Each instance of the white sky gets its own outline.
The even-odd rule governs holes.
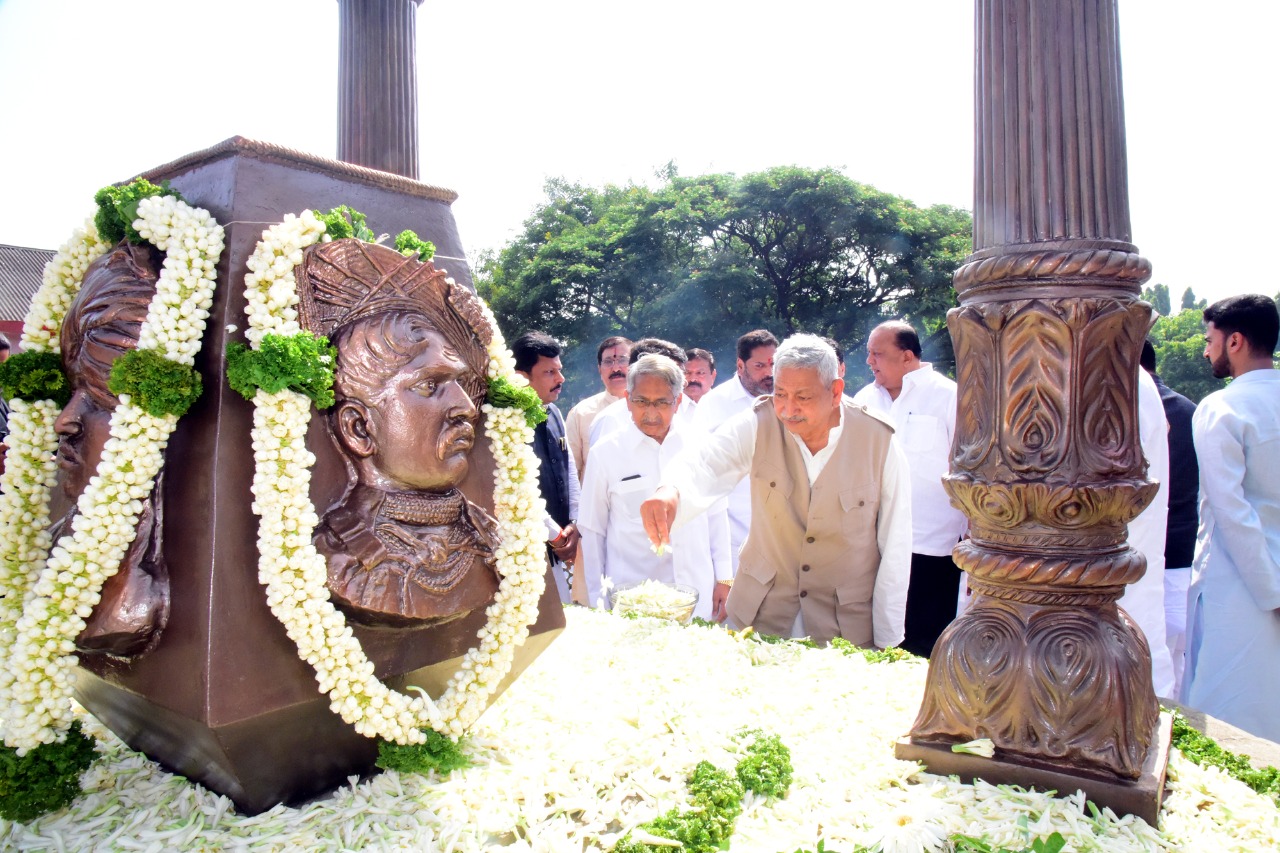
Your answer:
[[[849,177],[916,201],[972,208],[972,3],[967,0],[645,0],[636,4],[590,0],[426,0],[418,11],[422,179],[460,192],[454,213],[468,253],[505,244],[541,199],[543,181],[553,175],[593,184],[647,180],[670,159],[688,176],[714,170],[744,173],[784,164],[841,168]],[[95,189],[238,134],[334,157],[336,147],[337,3],[333,0],[0,0],[0,243],[55,249],[90,210]],[[1274,129],[1280,66],[1280,4],[1248,0],[1120,0],[1133,238],[1177,300],[1187,286],[1212,299],[1250,290],[1274,295],[1280,285],[1268,261],[1275,228],[1269,216],[1280,190]]]

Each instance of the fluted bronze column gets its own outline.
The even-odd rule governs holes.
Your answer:
[[[419,177],[415,18],[420,0],[338,0],[340,12],[338,159],[415,179]]]
[[[971,537],[955,549],[956,562],[969,573],[974,603],[942,636],[931,660],[926,695],[910,738],[916,744],[948,744],[987,736],[995,742],[998,759],[1123,782],[1137,780],[1156,736],[1159,707],[1153,692],[1148,645],[1116,600],[1145,570],[1144,558],[1126,545],[1127,525],[1155,495],[1139,444],[1136,371],[1152,312],[1138,297],[1151,268],[1130,242],[1124,124],[1115,0],[976,0],[975,252],[954,276],[960,304],[947,318],[958,358],[959,412],[948,491],[971,520]]]

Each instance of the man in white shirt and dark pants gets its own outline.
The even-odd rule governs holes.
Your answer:
[[[630,366],[627,382],[627,403],[632,418],[625,428],[606,436],[593,448],[581,495],[579,524],[582,534],[588,604],[608,608],[608,588],[650,579],[690,586],[699,591],[695,615],[708,620],[723,620],[723,597],[714,594],[718,581],[732,579],[728,521],[723,501],[674,535],[671,548],[659,556],[651,548],[640,518],[640,503],[653,493],[673,458],[686,446],[688,434],[674,422],[684,380],[682,368],[664,355],[644,355]]]
[[[906,608],[904,649],[928,658],[938,637],[955,617],[961,573],[951,557],[952,550],[968,527],[965,515],[953,507],[941,481],[948,471],[956,418],[957,384],[920,360],[921,345],[915,329],[903,321],[890,321],[877,326],[868,338],[868,362],[875,380],[858,391],[853,402],[885,415],[894,424],[911,473],[912,530],[910,583]]]
[[[1229,386],[1202,399],[1193,418],[1193,434],[1200,475],[1200,524],[1188,603],[1187,665],[1182,701],[1262,738],[1280,742],[1280,373],[1272,365],[1280,329],[1280,315],[1269,296],[1244,294],[1217,302],[1204,311],[1206,354],[1216,378],[1233,378]]]

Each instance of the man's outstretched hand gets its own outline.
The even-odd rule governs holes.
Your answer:
[[[662,547],[670,544],[670,529],[675,517],[679,498],[678,492],[670,486],[662,486],[652,496],[641,504],[640,513],[644,529],[653,546]]]

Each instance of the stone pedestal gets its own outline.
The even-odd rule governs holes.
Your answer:
[[[253,406],[226,385],[224,351],[229,340],[243,340],[244,318],[244,265],[264,230],[291,212],[347,204],[367,215],[372,228],[394,234],[409,227],[438,247],[437,265],[470,287],[470,278],[450,209],[455,194],[411,180],[237,138],[146,173],[151,181],[167,180],[192,203],[210,210],[226,230],[227,240],[205,341],[196,362],[204,383],[204,395],[176,427],[166,454],[163,547],[171,578],[172,613],[156,647],[131,663],[83,656],[77,698],[124,740],[170,769],[231,798],[242,812],[253,813],[316,796],[374,769],[376,742],[361,736],[330,712],[313,674],[267,606],[257,575],[256,519],[251,510],[254,460],[249,440]],[[441,626],[409,629],[355,628],[380,677],[396,685],[417,684],[438,696],[454,660],[471,648],[486,617],[482,610]],[[321,418],[313,418],[308,444],[317,455],[312,496],[321,512],[336,497],[346,479]],[[537,620],[504,688],[564,626],[564,614],[550,576]],[[492,460],[484,443],[478,443],[464,492],[492,511]]]

